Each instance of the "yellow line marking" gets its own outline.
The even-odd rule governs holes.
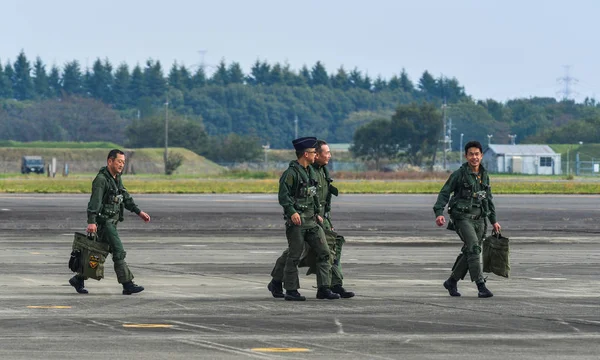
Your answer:
[[[251,351],[258,352],[309,352],[310,350],[306,348],[252,348]]]
[[[123,327],[130,328],[169,328],[173,327],[173,325],[167,324],[123,324]]]
[[[62,306],[44,305],[37,305],[35,306],[27,306],[27,308],[36,309],[69,309],[73,307],[69,306]]]
[[[30,254],[35,255],[39,255],[42,253],[38,252],[30,252]]]

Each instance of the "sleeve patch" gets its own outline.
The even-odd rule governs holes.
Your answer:
[[[293,174],[289,173],[288,173],[285,181],[287,185],[292,186],[294,182],[294,178]]]

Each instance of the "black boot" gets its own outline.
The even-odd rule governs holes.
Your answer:
[[[481,282],[476,284],[478,289],[478,297],[481,298],[488,298],[493,296],[493,293],[485,286],[485,282]]]
[[[300,294],[297,290],[286,290],[286,292],[285,297],[284,295],[285,300],[292,301],[305,301],[306,299],[305,297]]]
[[[331,289],[332,292],[340,295],[341,298],[351,298],[355,296],[355,294],[354,292],[346,291],[342,286],[342,285],[337,284],[339,285],[334,285]]]
[[[136,293],[142,292],[144,289],[144,287],[135,284],[131,281],[122,284],[123,288],[123,295],[130,295]]]
[[[270,292],[271,292],[273,297],[276,298],[283,298],[286,296],[283,292],[282,282],[281,281],[271,280],[267,287]]]
[[[461,296],[457,289],[457,281],[451,277],[450,276],[443,284],[443,285],[448,291],[449,295],[453,297],[457,297]]]
[[[335,299],[339,299],[341,295],[332,292],[328,287],[322,286],[323,287],[319,287],[316,295],[317,299],[328,299],[330,300]]]
[[[80,278],[76,275],[77,276],[73,276],[69,281],[70,285],[74,287],[78,294],[88,294],[88,289],[87,291],[84,287],[84,280]]]

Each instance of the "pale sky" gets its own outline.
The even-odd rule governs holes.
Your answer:
[[[600,80],[598,38],[600,0],[405,0],[223,0],[203,1],[113,0],[93,1],[71,0],[4,0],[0,7],[0,60],[4,66],[9,59],[12,63],[22,48],[31,62],[39,55],[46,64],[62,66],[66,61],[79,60],[83,67],[91,66],[96,58],[108,58],[115,67],[122,62],[143,65],[148,58],[160,60],[167,74],[174,60],[194,70],[202,62],[211,66],[223,59],[228,63],[239,62],[247,73],[256,59],[290,64],[295,71],[305,64],[310,67],[317,61],[323,62],[330,73],[342,66],[349,70],[355,67],[374,78],[380,75],[387,79],[405,68],[414,83],[426,69],[435,76],[456,77],[474,99],[492,98],[501,101],[516,98],[538,96],[562,97],[565,86],[557,80],[565,76],[565,65],[570,67],[572,97],[581,102],[585,97],[600,97]]]

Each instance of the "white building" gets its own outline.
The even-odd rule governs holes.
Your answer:
[[[556,153],[547,145],[512,145],[490,144],[484,152],[483,163],[487,170],[492,173],[536,174],[539,175],[557,175],[561,174],[561,155]]]

